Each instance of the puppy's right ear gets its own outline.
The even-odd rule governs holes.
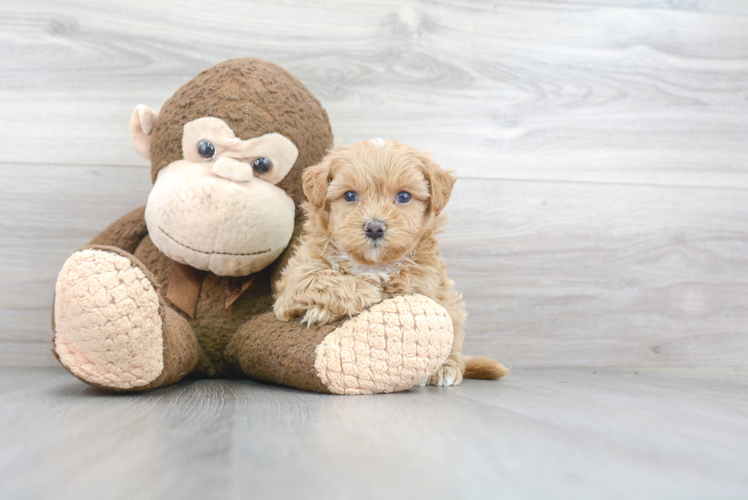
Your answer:
[[[134,149],[142,156],[146,159],[150,160],[151,135],[155,124],[160,113],[140,103],[134,110],[130,122],[130,128]]]
[[[329,184],[331,168],[328,158],[324,158],[322,162],[314,166],[306,168],[302,175],[302,179],[303,191],[308,200],[315,209],[320,210],[324,209]]]

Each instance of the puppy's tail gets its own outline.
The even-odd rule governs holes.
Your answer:
[[[467,379],[474,379],[497,380],[508,374],[509,370],[497,361],[483,356],[479,357],[469,356],[464,356],[466,368],[462,376]]]

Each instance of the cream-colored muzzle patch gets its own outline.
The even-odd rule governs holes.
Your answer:
[[[288,245],[293,234],[295,207],[293,200],[280,188],[259,178],[246,176],[247,181],[238,181],[216,175],[210,163],[198,163],[182,160],[172,163],[160,171],[147,203],[145,217],[151,239],[162,252],[175,261],[222,276],[243,276],[262,270],[274,261]]]

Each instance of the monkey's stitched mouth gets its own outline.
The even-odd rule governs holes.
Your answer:
[[[256,252],[246,253],[239,253],[217,252],[209,252],[196,249],[182,243],[177,240],[167,232],[160,226],[157,227],[163,232],[164,236],[165,235],[177,244],[183,247],[196,252],[209,255],[219,255],[242,256],[246,256],[257,255],[267,253],[271,251],[270,249]]]

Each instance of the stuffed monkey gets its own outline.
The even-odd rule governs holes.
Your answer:
[[[97,388],[121,391],[143,391],[174,383],[188,375],[207,377],[247,377],[312,391],[341,394],[371,394],[406,390],[426,380],[446,359],[452,343],[452,323],[444,308],[422,295],[406,295],[387,300],[354,317],[331,325],[305,326],[298,322],[279,322],[272,313],[272,291],[300,233],[303,220],[299,206],[304,200],[301,182],[302,170],[319,162],[332,144],[332,133],[326,112],[306,87],[279,66],[256,59],[234,59],[209,68],[178,90],[158,112],[140,104],[129,122],[135,150],[151,161],[153,186],[146,205],[117,220],[66,261],[57,280],[53,310],[54,354],[71,374]]]

